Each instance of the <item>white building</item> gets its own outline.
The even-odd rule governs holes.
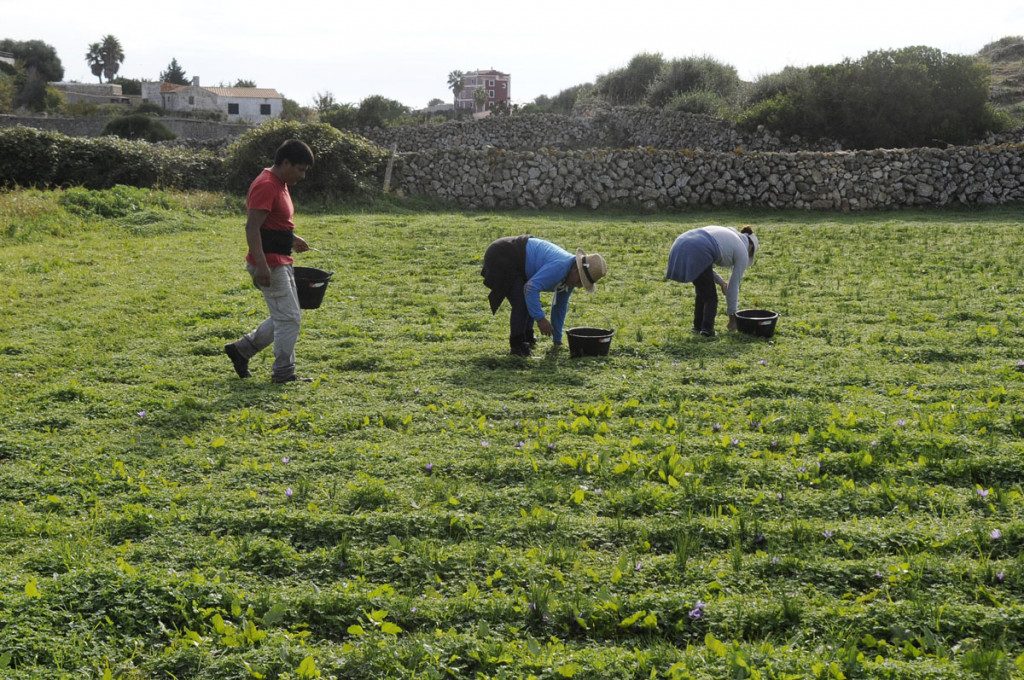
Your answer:
[[[169,111],[220,111],[231,122],[245,121],[257,124],[280,116],[283,109],[283,97],[276,90],[268,88],[237,88],[200,87],[199,77],[193,77],[191,85],[179,85],[162,82],[145,82],[142,86],[142,101],[154,103]]]
[[[16,61],[13,53],[5,52],[0,52],[0,62],[8,64],[14,66]]]

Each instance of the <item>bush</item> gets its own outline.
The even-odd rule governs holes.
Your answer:
[[[177,137],[162,123],[147,115],[137,113],[116,118],[107,123],[103,131],[103,135],[114,135],[126,139],[154,142],[171,140]]]
[[[278,120],[266,123],[246,133],[228,148],[226,163],[227,172],[226,183],[228,190],[243,194],[257,174],[272,163],[275,151],[285,141],[292,138],[301,140],[311,147],[316,159],[303,181],[290,190],[296,195],[340,196],[352,193],[369,185],[378,185],[382,178],[387,155],[384,150],[356,134],[344,132],[324,123],[302,123]]]
[[[856,62],[847,60],[839,64],[790,70],[763,78],[754,86],[750,107],[740,117],[741,125],[749,129],[761,124],[784,135],[797,134],[810,139],[825,138],[838,140],[852,148],[913,147],[970,143],[1005,127],[1007,118],[998,116],[989,103],[988,67],[970,57],[946,54],[932,48],[911,47],[899,50],[872,52]]]
[[[667,102],[663,108],[668,111],[675,111],[712,116],[720,118],[725,117],[728,111],[728,107],[719,94],[715,92],[704,90],[697,90],[678,93]]]
[[[634,56],[625,68],[615,70],[598,77],[594,89],[595,93],[614,106],[642,104],[647,98],[650,86],[661,73],[665,63],[661,54],[643,53]]]
[[[90,188],[108,188],[118,184],[142,187],[170,187],[184,189],[222,189],[223,162],[210,152],[158,147],[146,142],[125,140],[116,137],[80,138],[20,126],[0,130],[0,186],[84,186]]]
[[[716,94],[720,100],[732,97],[737,91],[741,82],[734,67],[705,56],[673,60],[666,65],[650,87],[648,102],[652,107],[659,108],[664,107],[679,94],[702,91]]]
[[[136,106],[135,112],[141,114],[154,114],[158,116],[163,116],[166,110],[160,105],[150,102],[144,102],[137,107]]]

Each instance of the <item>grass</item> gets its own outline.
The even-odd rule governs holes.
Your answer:
[[[313,384],[273,386],[269,354],[254,359],[252,380],[237,380],[220,347],[260,321],[265,308],[242,270],[242,220],[219,195],[14,192],[0,194],[0,320],[0,633],[0,672],[16,677],[227,678],[532,677],[623,678],[1007,678],[1024,668],[1024,461],[1022,280],[1018,210],[831,215],[799,213],[689,213],[667,216],[359,211],[298,215],[299,230],[318,250],[301,261],[336,271],[323,308],[306,313],[297,359]],[[617,329],[609,358],[570,360],[564,352],[523,360],[507,356],[507,313],[488,314],[478,266],[485,246],[497,237],[523,232],[606,254],[611,270],[596,296],[574,295],[568,322]],[[724,334],[710,342],[689,335],[693,288],[661,281],[668,248],[678,232],[707,223],[757,224],[764,253],[743,284],[740,304],[782,312],[773,342]]]

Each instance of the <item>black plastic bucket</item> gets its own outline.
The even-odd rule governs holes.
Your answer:
[[[607,356],[612,338],[614,334],[614,330],[585,327],[570,328],[567,333],[570,354],[572,358],[587,356]]]
[[[737,330],[744,333],[758,337],[771,338],[774,334],[779,315],[778,313],[770,310],[760,310],[753,309],[749,310],[741,310],[736,313]]]
[[[325,293],[333,273],[310,267],[294,267],[293,270],[300,309],[315,309],[320,307]]]

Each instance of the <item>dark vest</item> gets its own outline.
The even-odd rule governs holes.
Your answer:
[[[525,281],[526,248],[530,235],[500,238],[492,243],[485,252],[481,274],[484,280],[484,285],[490,289],[489,300],[492,313],[496,313],[501,304],[508,296],[511,287],[516,280]]]

